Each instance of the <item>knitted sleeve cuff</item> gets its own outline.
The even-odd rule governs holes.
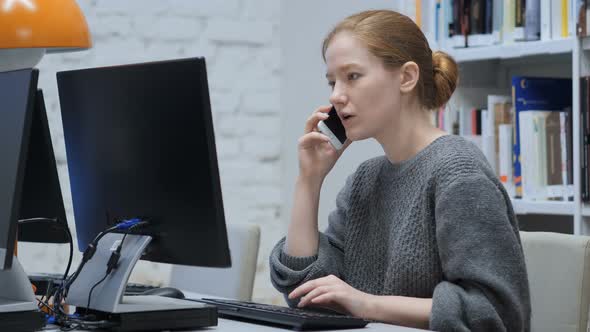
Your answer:
[[[302,271],[317,260],[317,255],[301,257],[296,256],[292,256],[284,252],[284,245],[281,250],[279,258],[282,264],[294,271]]]

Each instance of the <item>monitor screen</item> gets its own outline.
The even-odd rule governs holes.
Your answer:
[[[17,225],[25,167],[31,118],[34,104],[38,75],[38,71],[28,69],[0,73],[0,151],[1,155],[0,170],[0,269],[9,269],[12,265],[12,261],[16,237]]]
[[[205,63],[203,58],[186,59],[59,72],[57,76],[72,197],[79,249],[84,250],[97,234],[121,220],[132,218],[141,218],[151,223],[140,232],[153,237],[142,259],[166,263],[217,267],[230,266],[230,261],[212,121]]]
[[[19,219],[26,220],[18,226],[18,240],[28,242],[61,243],[69,243],[69,238],[64,229],[67,225],[66,216],[50,132],[44,101],[43,91],[37,90],[29,137],[29,143],[21,199]],[[37,218],[46,219],[41,222],[31,223],[25,221]],[[49,222],[52,218],[56,222]]]

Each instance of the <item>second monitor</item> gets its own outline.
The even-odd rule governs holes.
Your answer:
[[[149,220],[150,226],[142,233],[154,236],[142,259],[163,263],[215,267],[230,267],[230,261],[209,98],[204,58],[189,59],[59,72],[57,76],[66,148],[79,249],[83,251],[98,233],[124,219],[137,217]]]
[[[174,264],[214,267],[227,267],[231,265],[226,229],[212,120],[205,63],[203,58],[186,59],[59,72],[57,76],[75,221],[80,250],[85,250],[98,234],[124,220],[137,218],[149,223],[132,235],[108,234],[98,242],[96,252],[66,285],[67,303],[92,310],[112,320],[115,314],[120,330],[190,328],[215,325],[217,321],[214,308],[188,301],[151,296],[122,296],[126,283],[137,259]],[[114,252],[122,249],[115,270],[107,269]],[[131,325],[123,328],[124,321]]]

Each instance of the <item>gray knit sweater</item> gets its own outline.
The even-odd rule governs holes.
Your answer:
[[[336,199],[337,207],[330,215],[327,230],[320,233],[318,254],[310,257],[293,257],[284,252],[285,238],[281,239],[270,254],[271,278],[274,286],[285,295],[303,282],[332,274],[337,276],[355,288],[371,294],[432,298],[433,302],[429,328],[440,331],[530,331],[530,302],[527,274],[515,215],[508,196],[481,152],[475,145],[458,136],[441,136],[412,158],[394,165],[384,156],[371,159],[362,163],[350,177]],[[288,301],[292,307],[297,302]]]

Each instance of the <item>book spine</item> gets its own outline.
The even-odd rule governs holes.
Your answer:
[[[516,0],[515,7],[515,21],[514,36],[514,40],[523,40],[525,37],[525,14],[526,0]]]
[[[515,5],[513,0],[504,0],[503,5],[503,20],[502,35],[502,39],[505,44],[511,44],[514,40],[515,16],[514,12],[515,10]]]
[[[485,33],[488,34],[492,34],[493,28],[493,14],[494,16],[493,7],[493,0],[486,0],[485,15]]]
[[[586,195],[585,202],[590,202],[590,134],[590,77],[589,76],[583,78],[584,103],[581,111],[583,116],[582,121],[582,147],[584,152],[583,157],[582,165],[586,170],[584,173],[585,178],[584,184]]]
[[[535,200],[536,194],[536,179],[534,170],[539,167],[536,158],[536,135],[534,130],[535,124],[533,111],[524,111],[519,114],[520,120],[520,131],[521,143],[527,143],[522,145],[520,150],[521,156],[522,193],[523,199],[531,200]]]
[[[568,0],[561,0],[561,37],[565,38],[568,37],[568,33],[569,29],[568,24],[569,26],[569,19],[568,21],[569,16],[568,5]]]
[[[561,116],[564,112],[552,112],[546,117],[545,130],[545,144],[546,152],[545,154],[547,166],[546,183],[547,181],[547,196],[551,199],[557,199],[562,200],[563,198],[566,184],[563,180],[562,173],[562,156],[560,124]]]
[[[499,138],[499,177],[501,181],[505,187],[510,196],[514,196],[514,185],[512,179],[512,125],[508,124],[499,124],[499,130],[498,134]]]
[[[471,0],[471,5],[470,10],[471,14],[469,18],[470,20],[470,28],[469,34],[479,34],[485,32],[481,28],[485,23],[481,23],[486,19],[482,16],[482,12],[483,4],[484,0]]]
[[[492,7],[493,12],[492,23],[492,38],[494,44],[498,44],[502,43],[502,31],[503,19],[502,14],[503,4],[503,0],[493,0]]]
[[[581,111],[580,115],[582,124],[581,129],[581,141],[580,143],[582,147],[581,162],[581,197],[582,201],[587,202],[588,200],[588,189],[587,168],[588,158],[587,154],[588,150],[587,127],[587,113],[588,85],[588,81],[586,77],[581,79],[580,84],[581,97],[580,106]]]
[[[560,112],[560,134],[561,156],[561,163],[560,168],[561,172],[562,182],[564,186],[563,193],[563,200],[566,201],[568,200],[568,155],[566,132],[567,120],[567,112]]]
[[[513,137],[514,141],[513,150],[513,180],[515,188],[515,197],[522,197],[522,177],[521,173],[520,152],[520,145],[519,124],[520,126],[519,117],[519,109],[516,102],[516,85],[520,83],[518,78],[513,78],[512,83],[512,104],[514,108],[513,117]]]
[[[551,35],[552,39],[561,39],[562,37],[561,27],[562,23],[562,15],[561,11],[562,11],[561,0],[551,0]]]
[[[540,7],[540,0],[526,0],[525,20],[524,25],[525,40],[529,41],[536,40],[540,40],[540,31],[541,27],[540,22],[541,18]]]
[[[576,35],[580,37],[582,37],[586,36],[587,32],[586,27],[587,29],[586,22],[586,1],[584,0],[574,0],[576,3],[575,7],[576,9]]]
[[[540,13],[541,17],[540,26],[540,36],[541,40],[546,41],[552,39],[551,30],[551,0],[541,0],[540,5]]]
[[[566,139],[567,147],[566,145],[567,151],[567,174],[568,178],[567,181],[568,187],[567,194],[570,201],[573,201],[574,192],[573,179],[573,137],[572,112],[572,108],[566,109]]]

